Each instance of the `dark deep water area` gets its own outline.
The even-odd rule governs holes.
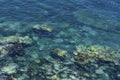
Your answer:
[[[0,80],[120,80],[120,0],[0,0]]]

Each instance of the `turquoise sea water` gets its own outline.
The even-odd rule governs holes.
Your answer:
[[[0,80],[120,80],[120,21],[120,1],[118,0],[61,0],[0,0]]]

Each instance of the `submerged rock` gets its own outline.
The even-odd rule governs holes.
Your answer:
[[[102,77],[99,79],[106,80],[110,80],[109,75],[106,73],[100,68],[96,70],[95,69],[95,73],[100,76]]]
[[[53,36],[53,28],[50,26],[44,24],[40,25],[41,24],[37,24],[32,27],[32,28],[34,32],[40,35],[45,36],[51,36],[49,37]]]
[[[12,76],[11,75],[9,79],[12,80],[18,80],[18,79]]]
[[[51,78],[51,80],[60,80],[60,79],[57,75],[53,75]]]
[[[52,32],[52,28],[51,28],[46,25],[42,25],[36,24],[38,25],[34,25],[32,28],[34,29],[43,31],[48,32]]]
[[[65,60],[64,59],[68,52],[65,50],[58,48],[56,49],[51,52],[51,54],[53,58],[57,58],[61,60]]]
[[[27,36],[23,37],[9,36],[10,37],[4,37],[4,38],[0,40],[1,45],[0,48],[0,57],[2,57],[8,54],[9,55],[14,56],[18,55],[16,56],[20,56],[24,55],[24,47],[25,49],[27,45],[31,45],[32,44],[32,40]]]
[[[9,63],[9,64],[1,68],[1,72],[3,73],[12,74],[17,72],[17,69],[18,65],[14,63]]]
[[[5,55],[16,56],[20,56],[24,55],[24,46],[21,44],[9,44],[1,46],[0,47],[0,57],[4,57]]]
[[[0,46],[0,57],[3,57],[8,54],[9,51],[8,51],[6,46]]]
[[[28,36],[21,37],[17,36],[7,36],[9,37],[5,37],[2,39],[0,41],[1,44],[14,43],[27,44],[27,45],[32,44],[32,41],[30,37]]]
[[[83,73],[83,76],[89,78],[90,78],[90,74],[88,73]]]
[[[88,46],[81,45],[77,46],[77,51],[74,52],[74,57],[75,61],[78,61],[78,63],[83,64],[85,64],[89,62],[96,62],[101,61],[110,62],[114,62],[115,60],[116,55],[115,57],[115,55],[116,51],[106,46],[102,46],[98,45]]]

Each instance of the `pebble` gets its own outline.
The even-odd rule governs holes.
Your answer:
[[[101,68],[100,68],[96,70],[95,73],[102,76],[100,79],[105,80],[109,80],[109,75],[102,70]]]
[[[74,75],[70,75],[70,77],[72,80],[76,80],[76,77]]]
[[[104,73],[102,69],[98,68],[100,69],[95,70],[95,73],[98,74],[103,74]]]
[[[116,76],[120,78],[120,73]]]

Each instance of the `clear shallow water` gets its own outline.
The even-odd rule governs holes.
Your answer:
[[[47,17],[47,19],[52,17],[53,16],[60,15],[58,16],[63,15],[70,15],[72,11],[73,12],[80,8],[85,8],[92,9],[97,11],[106,13],[111,14],[116,17],[117,16],[119,17],[120,6],[119,1],[115,1],[109,0],[111,1],[107,1],[99,0],[101,1],[91,0],[92,1],[87,0],[83,1],[84,0],[77,0],[73,1],[69,0],[70,1],[63,0],[55,1],[47,0],[41,1],[41,0],[39,1],[35,0],[25,1],[21,1],[13,0],[10,2],[6,0],[5,1],[1,1],[1,11],[6,14],[2,14],[2,15],[6,15],[11,16],[14,18],[17,18],[21,20],[21,19],[23,20],[28,19],[28,17],[33,17],[34,19],[32,20],[36,20],[34,15],[39,16]],[[116,14],[117,14],[117,15],[113,15]],[[25,16],[26,16],[26,17],[22,17]],[[9,14],[10,13],[12,14]]]
[[[20,80],[57,80],[55,78],[60,78],[60,80],[100,80],[119,80],[120,78],[120,50],[120,14],[119,16],[120,10],[120,0],[98,0],[100,1],[94,0],[56,0],[10,0],[12,1],[6,0],[0,0],[0,37],[1,39],[0,44],[1,50],[0,48],[1,58],[0,56],[1,68],[0,66],[1,71],[0,76],[1,80],[8,80],[8,78],[14,78]],[[100,55],[94,56],[92,61],[87,59],[88,62],[84,64],[84,68],[82,63],[81,65],[81,60],[75,58],[74,54],[77,52],[79,53],[79,51],[90,54],[86,50],[90,48],[95,46],[95,50],[90,50],[91,53],[98,52]],[[63,50],[67,51],[68,55],[64,56],[56,55],[53,54],[51,57],[51,53],[60,53],[55,50]],[[108,62],[104,61],[109,57],[105,55],[109,55],[114,56],[112,54],[116,56],[114,61],[112,62],[108,60]],[[105,56],[103,62],[99,61],[99,57],[101,55],[100,51],[104,51],[103,52],[102,56]],[[64,73],[64,68],[68,69],[67,73]],[[11,36],[18,37],[12,40],[10,36]],[[27,36],[31,39],[27,41],[28,40],[24,36]],[[79,45],[84,45],[84,47],[79,47]],[[5,69],[9,67],[10,65],[11,69]],[[34,26],[38,25],[39,29]],[[106,46],[110,48],[110,50],[106,48]],[[85,60],[87,58],[82,56]],[[82,57],[79,54],[78,57]],[[63,71],[58,72],[63,69]],[[22,43],[19,41],[22,40]],[[65,61],[63,60],[65,57]],[[66,75],[66,77],[62,77]],[[112,73],[117,72],[114,74]],[[101,75],[104,74],[105,76]],[[70,67],[73,66],[73,68]],[[63,73],[63,75],[60,74]],[[12,71],[13,68],[13,73]]]

